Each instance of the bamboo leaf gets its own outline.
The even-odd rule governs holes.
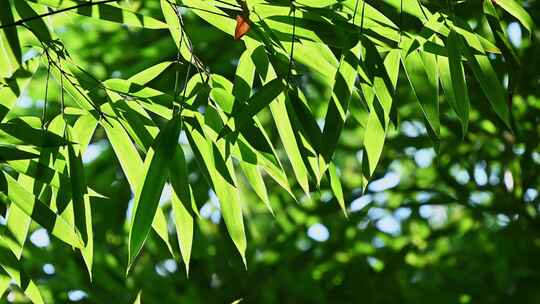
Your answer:
[[[332,95],[331,99],[329,103],[326,115],[323,133],[323,138],[324,142],[323,149],[323,156],[326,162],[329,163],[338,142],[340,134],[347,117],[349,100],[351,96],[357,76],[358,56],[360,49],[360,44],[349,51],[347,50],[341,57],[338,70],[336,71]]]
[[[334,164],[330,163],[329,165],[328,172],[330,183],[331,188],[337,201],[343,212],[346,217],[348,216],[346,207],[343,194],[342,186]]]
[[[70,10],[70,12],[84,16],[90,17],[103,20],[135,27],[138,27],[150,29],[164,29],[168,26],[163,22],[157,19],[148,16],[133,12],[125,8],[108,4],[99,4],[101,5],[86,6],[80,7],[75,10]],[[30,1],[58,9],[63,9],[76,6],[80,4],[80,1],[64,0],[28,0]]]
[[[190,144],[195,153],[200,165],[205,173],[207,178],[219,200],[222,214],[230,236],[241,256],[244,263],[246,265],[245,252],[247,246],[241,207],[240,208],[239,196],[234,175],[231,159],[225,160],[223,148],[218,147],[199,130],[204,130],[201,116],[195,119],[197,120],[192,121],[193,125],[189,128],[187,133]]]
[[[39,157],[39,156],[40,155],[29,152],[17,149],[17,148],[10,146],[0,146],[0,163],[10,161],[16,160],[33,159]]]
[[[189,265],[193,240],[193,229],[194,224],[192,212],[188,212],[194,205],[193,194],[188,179],[188,172],[184,153],[181,147],[176,144],[176,147],[169,171],[170,182],[174,191],[172,198],[172,204],[177,237],[182,257],[184,262],[187,276],[189,273]]]
[[[520,21],[520,22],[529,32],[532,36],[532,30],[534,27],[534,23],[532,18],[522,6],[513,0],[492,0],[493,3],[499,6]]]
[[[419,47],[419,43],[415,40],[411,40],[407,43],[404,43],[402,54],[402,60],[404,69],[414,94],[431,129],[437,138],[439,137],[440,127],[438,97],[438,83],[431,73],[434,70],[436,74],[436,66],[431,63],[429,65],[424,63],[422,56],[422,51]]]
[[[468,65],[471,69],[481,88],[495,112],[508,128],[511,128],[510,121],[510,115],[507,103],[507,93],[500,82],[487,54],[483,52],[479,53],[475,53],[469,48],[464,45],[464,39],[462,35],[459,40],[461,52],[467,60]],[[480,41],[471,38],[467,40],[468,44],[475,45],[479,47]]]
[[[47,26],[42,18],[37,18],[32,20],[25,23],[27,27],[40,41],[45,42],[52,40],[52,37]],[[23,19],[32,18],[38,16],[38,13],[25,1],[14,1],[17,12]]]
[[[14,204],[15,204],[24,212],[44,228],[64,242],[77,248],[81,248],[83,245],[82,241],[77,235],[70,224],[52,210],[31,193],[26,190],[24,186],[20,185],[17,181],[7,174],[3,173],[0,177],[0,188]]]
[[[33,128],[22,120],[18,119],[14,119],[0,125],[0,138],[4,137],[8,137],[5,142],[13,144],[18,144],[33,145],[39,147],[56,147],[65,145],[69,142],[62,137],[46,130]]]
[[[19,68],[22,62],[22,53],[18,35],[15,26],[10,28],[5,28],[0,30],[0,78],[10,78]],[[4,8],[0,12],[0,25],[11,24],[15,21],[14,20],[9,0],[0,0],[0,7]]]
[[[8,245],[10,249],[17,258],[20,259],[22,254],[23,249],[29,230],[32,219],[31,217],[15,204],[10,206],[6,225],[7,229],[11,234],[14,241],[8,242],[9,238],[5,238],[5,241]],[[35,193],[39,193],[39,187],[34,187],[36,186],[33,179],[27,176],[21,175],[18,178],[18,182],[27,189],[33,189]]]
[[[22,93],[32,78],[38,66],[38,60],[31,60],[26,62],[15,72],[16,76],[8,79],[6,79],[6,84],[5,86],[0,83],[0,122],[2,122],[8,112],[12,109],[21,93]]]
[[[369,110],[369,114],[366,127],[364,134],[364,154],[362,159],[363,173],[363,187],[367,187],[367,182],[373,173],[378,163],[382,152],[387,131],[389,127],[390,115],[399,68],[399,62],[401,57],[400,50],[392,50],[383,61],[373,47],[366,47],[365,64],[360,66],[360,75],[366,75],[369,70],[369,79],[361,81],[361,91],[368,105]]]
[[[128,271],[142,248],[149,232],[156,213],[159,206],[159,199],[163,188],[165,184],[167,175],[163,174],[172,158],[180,132],[181,124],[181,120],[179,116],[174,116],[163,128],[157,136],[151,148],[147,153],[144,165],[144,180],[137,193],[136,192],[132,221],[130,226],[129,241],[129,252]]]
[[[144,165],[135,147],[131,141],[129,135],[118,121],[112,119],[110,122],[101,124],[104,128],[107,136],[119,161],[123,171],[127,179],[133,193],[138,193],[140,187],[142,183],[142,177],[140,173],[144,169]],[[172,248],[169,242],[168,233],[165,216],[160,208],[158,208],[154,219],[152,223],[152,227],[164,242],[165,242],[172,254]],[[104,107],[106,112],[112,111],[109,104]]]
[[[465,135],[467,130],[469,115],[469,96],[462,62],[460,48],[459,35],[453,31],[448,36],[446,44],[448,53],[448,57],[440,56],[437,57],[441,83],[447,100],[458,116],[462,127],[462,134]]]
[[[248,125],[256,114],[271,103],[276,97],[282,93],[285,86],[282,80],[276,78],[267,83],[258,91],[247,101],[247,105],[241,108],[238,113],[233,114],[234,125],[234,129],[237,131],[241,130],[244,126]],[[220,134],[219,138],[224,137],[228,133],[225,128]]]
[[[0,240],[0,266],[11,278],[24,292],[27,297],[35,304],[43,304],[44,301],[38,288],[34,281],[30,279],[24,270],[21,263],[14,254],[5,248],[5,244]]]

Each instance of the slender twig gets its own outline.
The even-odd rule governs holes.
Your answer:
[[[187,89],[188,81],[189,76],[191,71],[191,65],[192,64],[188,65],[188,66],[184,83],[183,93],[182,94],[182,101],[181,106],[184,102],[184,101]],[[193,52],[191,55],[190,62],[193,60]]]
[[[49,81],[50,77],[51,63],[49,62],[48,64],[46,82],[45,93],[44,100],[44,104],[42,112],[42,119],[41,123],[42,125],[42,129],[46,128],[45,127],[45,122],[47,109],[48,97],[48,93]]]
[[[292,43],[290,53],[289,63],[287,77],[287,81],[288,85],[290,83],[290,79],[292,67],[293,66],[294,46],[296,38],[295,30],[296,28],[296,10],[295,5],[293,1],[291,1],[293,18],[293,24],[292,39]]]
[[[220,13],[205,9],[201,8],[194,7],[182,4],[172,2],[169,0],[167,0],[168,3],[175,8],[177,7],[188,8],[186,9],[198,10],[203,12],[212,14],[224,17],[231,18],[233,17],[224,13]]]
[[[181,49],[182,43],[185,39],[185,44],[189,51],[191,55],[190,64],[194,64],[200,76],[202,81],[205,82],[210,78],[209,73],[206,67],[199,58],[194,55],[194,49],[190,38],[188,33],[184,31],[185,26],[184,25],[183,19],[177,7],[183,7],[172,2],[168,0],[167,1],[171,6],[175,12],[179,22],[180,26],[180,38],[178,47],[179,55]],[[207,77],[206,81],[202,75],[203,71]],[[197,8],[187,7],[193,9]],[[224,15],[228,18],[229,16]]]
[[[61,109],[62,115],[65,121],[65,109],[64,92],[64,86],[63,82],[64,77],[62,73],[60,76],[61,95]]]
[[[233,3],[229,3],[225,1],[219,0],[213,0],[224,5],[227,5],[240,8],[241,7]]]
[[[421,11],[423,15],[426,19],[427,20],[428,18],[424,10],[423,5],[422,5],[420,0],[417,0],[417,2]]]
[[[360,33],[360,36],[363,34],[363,30],[365,11],[365,7],[366,1],[364,0],[362,4],[361,21],[359,33]],[[358,56],[360,63],[362,60],[362,37],[360,37],[360,42],[359,54]]]
[[[402,37],[402,26],[403,8],[403,0],[401,0],[400,3],[400,9],[399,26],[399,45],[401,45]]]
[[[38,19],[57,14],[76,9],[84,7],[92,6],[97,5],[109,3],[113,2],[117,2],[119,0],[104,0],[100,1],[91,1],[80,3],[80,4],[65,8],[34,16],[25,19],[21,19],[15,22],[9,24],[1,25],[0,24],[0,29],[15,26],[22,25],[27,22]]]

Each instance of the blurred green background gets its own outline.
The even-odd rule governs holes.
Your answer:
[[[457,119],[441,95],[441,144],[437,154],[426,132],[421,113],[403,76],[398,81],[398,127],[390,132],[381,161],[365,195],[361,195],[360,157],[362,128],[354,116],[347,123],[334,158],[343,184],[349,217],[344,217],[326,184],[307,198],[296,185],[297,203],[276,184],[267,184],[275,218],[242,180],[248,244],[246,269],[226,232],[214,194],[210,191],[186,144],[191,182],[202,218],[197,219],[189,277],[177,251],[175,260],[154,231],[129,276],[125,277],[127,258],[127,225],[119,225],[129,214],[133,195],[102,129],[98,129],[84,157],[88,185],[111,199],[94,203],[95,254],[93,282],[89,281],[82,258],[67,245],[49,237],[44,229],[33,229],[23,259],[26,270],[39,286],[47,303],[131,303],[141,289],[143,303],[230,303],[238,299],[251,303],[540,303],[540,72],[540,31],[533,32],[531,40],[512,16],[504,15],[504,26],[523,63],[520,81],[511,101],[516,130],[512,133],[478,110],[486,106],[487,102],[476,82],[469,81],[472,108],[469,133],[461,138]],[[127,78],[154,64],[176,58],[176,49],[168,31],[135,29],[73,15],[58,15],[49,20],[74,60],[99,79]],[[185,10],[184,20],[198,56],[216,73],[231,79],[244,46]],[[11,115],[40,115],[44,104],[46,68],[42,66]],[[481,0],[456,3],[456,14],[467,19],[478,33],[492,37],[481,14]],[[328,90],[307,75],[304,84],[314,112],[325,113]],[[158,1],[129,0],[130,8],[162,19]],[[52,117],[59,112],[60,89],[55,81],[50,82],[47,114]],[[169,70],[150,85],[166,92],[173,91],[174,71]],[[540,2],[533,0],[521,1],[536,22],[540,21]],[[492,60],[502,80],[510,68],[497,56]],[[396,21],[399,17],[398,11],[382,2],[375,5]],[[170,214],[170,188],[166,188],[162,196],[162,207]],[[15,290],[3,296],[10,302],[22,300],[22,295]],[[412,28],[417,25],[405,15],[402,24]],[[428,6],[437,7],[437,1],[431,1]],[[275,130],[269,129],[270,136],[277,136]]]

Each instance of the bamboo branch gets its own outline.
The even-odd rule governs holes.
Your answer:
[[[85,2],[80,4],[50,12],[39,15],[33,16],[25,19],[21,19],[15,22],[9,24],[1,25],[0,24],[0,29],[6,28],[14,26],[22,25],[27,22],[34,20],[43,18],[49,16],[84,7],[88,7],[90,6],[120,1],[118,0],[103,0],[101,1],[95,1],[97,2],[91,1]]]

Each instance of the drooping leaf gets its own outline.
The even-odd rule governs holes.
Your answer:
[[[39,147],[56,147],[65,145],[69,142],[60,136],[43,129],[36,129],[19,119],[14,119],[0,125],[0,138],[6,138],[4,142],[12,144],[18,144],[33,145]]]
[[[487,54],[483,52],[474,52],[463,44],[464,39],[470,45],[475,45],[479,48],[482,47],[477,39],[471,38],[468,39],[462,36],[460,40],[461,51],[467,60],[467,64],[471,69],[481,88],[492,107],[494,111],[505,124],[506,126],[510,128],[510,115],[507,103],[507,93],[499,80]]]
[[[108,123],[103,123],[101,124],[104,128],[108,138],[130,186],[132,193],[138,193],[140,187],[142,183],[142,176],[140,173],[144,168],[143,162],[140,157],[128,134],[120,123],[116,120],[112,120]],[[171,252],[172,252],[171,246],[169,242],[168,233],[165,216],[160,208],[158,208],[154,219],[152,223],[152,227],[163,240]],[[110,110],[106,106],[105,111]]]
[[[219,147],[207,137],[207,133],[201,133],[201,129],[204,132],[204,123],[201,122],[202,117],[197,117],[191,122],[193,125],[189,128],[187,133],[190,144],[196,155],[200,165],[219,200],[222,214],[230,236],[241,256],[245,265],[246,239],[243,220],[238,191],[236,184],[234,170],[232,167],[231,159],[225,160],[223,147]],[[214,134],[214,137],[218,134]]]
[[[446,44],[448,53],[448,57],[438,56],[437,59],[441,83],[447,100],[458,116],[462,127],[462,135],[466,134],[469,117],[469,95],[462,63],[462,55],[460,49],[460,41],[457,33],[451,32],[448,36]]]
[[[402,53],[402,60],[404,69],[414,94],[429,125],[429,126],[437,138],[440,132],[439,104],[438,103],[438,81],[433,77],[431,72],[432,70],[436,72],[436,65],[433,65],[433,62],[425,63],[422,56],[423,52],[416,40],[409,40],[408,42],[404,42]]]
[[[367,182],[373,173],[379,161],[384,145],[385,138],[389,127],[391,107],[393,103],[395,87],[397,82],[401,55],[400,50],[394,50],[388,53],[383,62],[378,53],[372,48],[367,48],[365,55],[365,65],[362,64],[359,68],[360,75],[366,75],[366,71],[370,71],[369,79],[361,81],[361,91],[365,99],[369,109],[369,114],[364,134],[364,154],[362,159],[363,183],[364,189],[367,185]]]
[[[6,194],[9,199],[19,208],[44,228],[64,242],[77,248],[80,248],[84,245],[82,241],[75,232],[72,226],[31,193],[26,190],[25,187],[20,184],[8,174],[3,173],[0,176],[0,190]]]
[[[161,193],[166,181],[167,175],[163,174],[172,158],[180,133],[181,125],[181,121],[180,116],[174,116],[163,128],[157,136],[151,148],[147,153],[144,164],[144,176],[142,185],[138,187],[138,191],[135,196],[135,200],[133,208],[133,215],[130,228],[129,239],[129,255],[128,270],[142,248],[149,232],[156,213],[159,206],[159,201]]]
[[[15,27],[0,29],[0,78],[10,78],[19,68],[22,62],[22,52],[17,31]],[[14,19],[9,0],[0,0],[0,6],[2,9],[0,12],[0,25],[13,24]]]
[[[10,233],[13,239],[5,238],[5,241],[10,249],[19,260],[21,257],[24,245],[27,238],[30,226],[32,220],[31,217],[15,204],[10,206],[6,226],[7,229]],[[39,186],[35,184],[33,179],[27,176],[19,175],[18,182],[27,189],[32,189],[36,195],[41,191]]]
[[[0,84],[0,122],[2,122],[8,112],[12,109],[16,102],[18,98],[24,90],[32,78],[38,66],[38,60],[31,60],[24,63],[15,73],[14,77],[6,79],[6,86]]]
[[[343,212],[346,217],[347,215],[347,211],[344,199],[342,187],[340,180],[340,178],[337,173],[337,171],[334,164],[330,163],[328,168],[328,172],[330,183],[331,188],[337,201]]]
[[[180,247],[180,251],[185,265],[186,274],[189,274],[189,265],[191,256],[191,252],[193,240],[193,231],[194,227],[193,212],[188,211],[194,206],[194,200],[188,178],[188,172],[185,157],[182,148],[177,145],[174,154],[169,171],[170,182],[174,191],[171,202],[173,209],[174,219],[178,242]]]
[[[336,71],[332,95],[326,115],[323,133],[324,147],[323,156],[326,162],[329,163],[337,144],[339,137],[347,116],[349,100],[351,96],[357,76],[358,56],[360,49],[360,44],[349,51],[345,51],[341,58],[338,70]]]
[[[514,0],[492,0],[493,3],[499,6],[516,18],[520,21],[520,22],[529,32],[532,36],[532,29],[534,28],[534,24],[533,20],[524,7],[523,7]]]
[[[89,2],[88,5],[80,5],[80,1],[64,0],[28,0],[30,1],[57,9],[64,9],[78,6],[79,8],[73,10],[69,10],[69,12],[81,15],[103,20],[135,27],[138,27],[150,29],[163,29],[167,28],[165,23],[149,16],[133,12],[125,8],[108,4],[91,5]]]
[[[18,149],[16,147],[10,146],[0,146],[0,163],[10,161],[16,160],[33,159],[39,157],[39,155],[37,154]]]
[[[21,288],[25,294],[33,303],[38,304],[43,304],[44,302],[38,287],[32,279],[30,279],[26,272],[25,272],[21,263],[14,254],[5,248],[5,244],[0,240],[0,266],[2,270],[10,276],[11,280]]]
[[[238,112],[233,114],[234,126],[235,130],[240,130],[251,121],[256,114],[271,103],[278,95],[282,94],[283,90],[285,86],[282,80],[277,78],[267,83],[248,100],[246,105],[238,109]],[[221,133],[219,137],[223,137],[226,133]]]

